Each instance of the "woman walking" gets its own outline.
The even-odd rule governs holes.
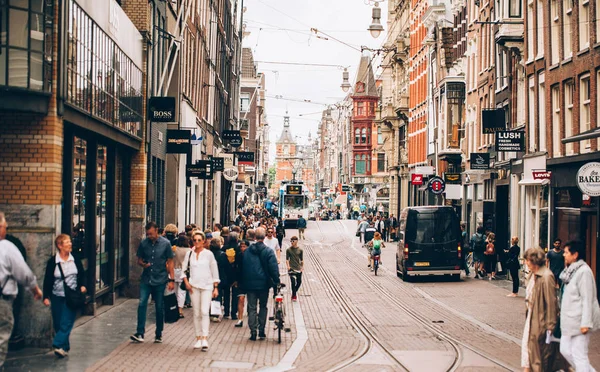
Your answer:
[[[586,251],[585,245],[577,241],[571,241],[566,243],[564,250],[565,263],[567,267],[560,275],[563,285],[563,291],[561,302],[560,324],[561,328],[560,352],[577,372],[585,372],[596,371],[590,364],[588,354],[588,348],[590,340],[590,331],[600,329],[600,308],[598,304],[595,281],[592,270],[585,261]]]
[[[210,320],[209,314],[211,299],[218,296],[218,286],[220,281],[217,263],[212,252],[205,247],[206,239],[204,233],[197,231],[193,235],[194,250],[191,255],[186,256],[183,263],[183,267],[190,267],[189,277],[184,277],[184,282],[187,290],[190,294],[192,301],[195,331],[197,340],[194,346],[195,349],[202,349],[202,351],[207,351],[209,347],[208,342]]]
[[[187,294],[186,290],[181,288],[181,284],[185,275],[185,271],[187,270],[187,266],[183,267],[183,263],[186,257],[189,257],[191,251],[189,240],[186,235],[181,235],[177,238],[176,243],[173,247],[174,253],[174,263],[175,281],[179,314],[179,318],[184,318],[183,311]]]
[[[487,242],[486,249],[484,253],[485,270],[488,276],[488,280],[495,280],[496,268],[496,261],[495,238],[495,233],[489,233],[487,238]]]
[[[530,271],[526,293],[527,316],[522,341],[522,366],[525,372],[531,371],[536,372],[553,371],[558,370],[557,365],[559,353],[552,353],[553,344],[546,344],[547,332],[552,333],[557,324],[558,308],[555,286],[555,280],[553,274],[545,265],[546,258],[545,253],[541,248],[529,248],[523,256]]]
[[[66,286],[71,290],[86,293],[84,269],[80,260],[75,258],[72,254],[72,242],[70,236],[65,234],[60,234],[55,240],[55,244],[58,251],[56,255],[51,257],[47,262],[45,274],[43,293],[43,302],[45,306],[50,306],[53,320],[53,325],[55,332],[53,343],[54,354],[59,358],[63,358],[67,356],[70,349],[69,337],[74,324],[77,309],[72,308],[67,305],[66,294]]]
[[[239,328],[243,327],[243,323],[245,307],[245,302],[246,294],[243,283],[242,278],[243,280],[243,256],[246,249],[250,246],[250,242],[247,240],[241,240],[239,246],[239,250],[236,254],[235,261],[235,267],[234,271],[235,275],[235,282],[233,283],[233,287],[237,288],[238,309],[237,313],[239,320],[234,326]]]
[[[504,250],[507,255],[506,265],[510,273],[513,285],[512,288],[512,292],[507,297],[518,297],[519,281],[519,270],[520,266],[519,262],[520,248],[518,245],[520,239],[516,236],[511,239],[511,246],[508,250]]]

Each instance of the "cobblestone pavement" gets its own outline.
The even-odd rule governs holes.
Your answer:
[[[492,282],[465,277],[459,282],[427,279],[407,284],[395,276],[395,244],[388,243],[382,254],[383,265],[377,278],[366,268],[366,251],[354,236],[356,221],[309,222],[306,241],[299,242],[305,250],[305,270],[298,303],[291,303],[286,293],[287,324],[292,330],[285,334],[281,345],[275,341],[275,331],[267,326],[267,341],[248,341],[248,328],[234,328],[234,321],[225,319],[220,323],[210,323],[209,352],[193,350],[194,332],[191,309],[185,309],[186,318],[165,328],[163,344],[132,344],[128,340],[136,325],[137,300],[123,300],[121,304],[92,319],[80,319],[71,336],[72,348],[69,358],[58,360],[47,350],[30,350],[9,354],[6,371],[157,371],[172,370],[241,371],[248,370],[281,371],[293,368],[300,371],[317,371],[336,370],[343,365],[345,371],[395,371],[402,370],[435,372],[448,370],[458,355],[456,370],[465,372],[520,370],[520,342],[525,315],[523,298],[507,298],[511,283],[502,280]],[[589,354],[594,365],[600,367],[600,334],[594,332]],[[147,335],[153,335],[153,313],[149,306]],[[296,231],[288,230],[284,250]],[[289,284],[288,275],[283,275],[283,281]],[[283,261],[279,269],[284,273]]]

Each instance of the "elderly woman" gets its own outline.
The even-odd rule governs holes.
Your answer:
[[[194,248],[191,254],[185,257],[182,267],[187,268],[189,263],[190,270],[188,279],[187,276],[183,279],[187,290],[190,294],[192,301],[196,341],[194,348],[206,351],[209,349],[208,340],[210,320],[209,315],[210,306],[212,298],[218,297],[219,273],[217,262],[212,252],[207,248],[205,234],[196,230],[193,234],[193,240]]]
[[[526,292],[527,317],[523,335],[522,350],[522,366],[526,372],[531,371],[535,372],[552,371],[559,369],[553,367],[557,361],[552,352],[553,345],[546,344],[547,332],[552,333],[557,324],[558,308],[555,286],[555,279],[552,273],[545,265],[546,260],[545,253],[541,248],[530,248],[523,254],[526,264],[530,272]]]
[[[70,236],[65,234],[61,234],[55,238],[55,244],[58,252],[47,261],[43,291],[43,302],[45,306],[50,306],[53,320],[53,325],[55,332],[53,343],[54,354],[59,358],[63,358],[67,356],[70,349],[69,337],[73,327],[76,315],[76,309],[68,307],[66,299],[65,287],[82,293],[86,293],[84,269],[80,260],[75,258],[72,254],[72,242]]]
[[[561,329],[560,352],[576,371],[595,371],[590,363],[588,355],[588,347],[590,339],[590,331],[600,329],[600,309],[597,298],[597,294],[594,276],[592,270],[585,261],[586,247],[581,242],[575,241],[566,242],[564,250],[565,262],[567,266],[560,275],[563,285],[563,292],[561,300],[561,308],[560,321]]]

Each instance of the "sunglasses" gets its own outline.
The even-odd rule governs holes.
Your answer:
[[[298,241],[298,239],[291,239],[292,242],[294,242]]]
[[[204,240],[200,239],[194,239],[194,242],[201,242]]]

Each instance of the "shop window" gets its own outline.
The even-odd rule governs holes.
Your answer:
[[[85,252],[86,230],[86,206],[89,204],[86,200],[86,161],[88,145],[86,140],[78,137],[74,137],[73,146],[73,193],[72,197],[73,213],[73,225],[72,240],[73,246],[72,248],[73,254],[78,256],[82,261],[84,268],[88,270],[88,259]]]
[[[107,147],[101,145],[97,147],[96,170],[96,201],[95,205],[96,211],[96,224],[97,228],[95,241],[96,263],[96,286],[97,290],[104,288],[110,285],[111,281],[109,277],[109,258],[107,246],[107,241],[106,228],[107,224],[106,219],[107,195],[107,168],[108,160]]]
[[[46,52],[45,44],[52,41],[53,21],[53,2],[45,2],[41,0],[15,0],[11,1],[0,1],[0,86],[4,85],[40,91],[49,91],[51,76],[51,60],[45,58]]]

